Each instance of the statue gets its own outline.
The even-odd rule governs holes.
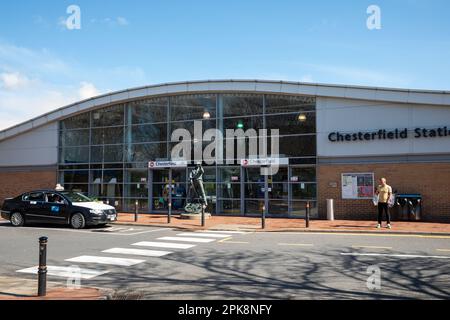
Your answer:
[[[207,206],[208,205],[203,183],[203,178],[204,170],[201,165],[202,164],[197,164],[196,168],[193,169],[189,175],[190,185],[188,193],[188,198],[187,203],[184,209],[186,213],[191,214],[200,214]]]

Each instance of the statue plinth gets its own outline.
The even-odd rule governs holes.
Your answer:
[[[180,216],[181,219],[192,220],[201,220],[202,214],[194,213],[182,213]],[[205,219],[209,219],[211,218],[211,214],[205,212]]]

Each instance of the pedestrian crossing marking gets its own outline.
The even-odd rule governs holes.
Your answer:
[[[145,262],[145,260],[132,259],[124,258],[109,257],[97,256],[90,256],[84,255],[86,256],[81,256],[69,259],[64,260],[67,261],[71,262],[88,263],[93,263],[110,265],[125,266],[131,266]]]
[[[189,249],[194,247],[197,245],[189,244],[174,243],[160,242],[154,242],[142,241],[144,242],[140,242],[132,244],[134,246],[141,246],[154,247],[172,249]]]
[[[161,257],[173,253],[168,251],[150,250],[136,249],[120,248],[113,248],[106,250],[105,250],[101,252],[107,253],[120,254],[131,255],[135,255],[153,257]]]
[[[156,240],[175,241],[188,242],[207,243],[212,242],[217,240],[215,239],[196,238],[192,237],[161,237]]]
[[[217,234],[199,233],[179,233],[181,234],[177,234],[177,236],[184,236],[191,237],[189,236],[202,237],[219,238],[226,238],[230,237],[230,235],[224,234]]]
[[[104,274],[108,273],[108,271],[104,271],[91,269],[81,268],[68,267],[58,266],[47,266],[47,275],[52,276],[67,278],[71,278],[78,277],[83,280],[88,280]],[[37,274],[38,270],[38,266],[28,268],[16,271],[16,272],[21,273]]]

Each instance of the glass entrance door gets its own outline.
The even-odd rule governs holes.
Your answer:
[[[180,169],[160,169],[150,170],[149,174],[151,189],[150,195],[151,211],[155,213],[164,213],[168,211],[170,183],[172,186],[172,208],[174,212],[183,210],[186,202],[187,187],[186,174],[186,168]],[[172,181],[169,182],[169,170],[172,170]]]
[[[245,214],[252,215],[261,214],[267,203],[267,217],[287,217],[289,214],[289,195],[288,172],[288,166],[284,167],[280,167],[275,174],[266,176],[261,174],[261,167],[243,168],[244,182]],[[268,185],[268,193],[265,192],[265,182],[266,178]]]

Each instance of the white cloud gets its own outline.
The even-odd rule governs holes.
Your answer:
[[[98,90],[95,86],[94,84],[87,82],[83,82],[82,81],[81,86],[78,91],[80,99],[83,100],[91,98],[99,95],[99,91]]]
[[[126,26],[130,24],[129,23],[127,19],[123,17],[119,17],[116,19],[118,24],[122,26]]]
[[[7,90],[16,90],[22,88],[23,88],[29,85],[31,81],[26,76],[21,74],[17,72],[6,72],[0,74],[0,87],[2,87],[6,89]]]
[[[44,49],[34,50],[5,43],[0,41],[0,131],[61,107],[108,92],[104,89],[106,88],[110,91],[143,85],[147,84],[146,74],[142,69],[130,66],[110,66],[102,68],[79,65],[72,61],[68,62],[63,60],[48,50]],[[99,88],[94,84],[103,83],[105,88]]]

